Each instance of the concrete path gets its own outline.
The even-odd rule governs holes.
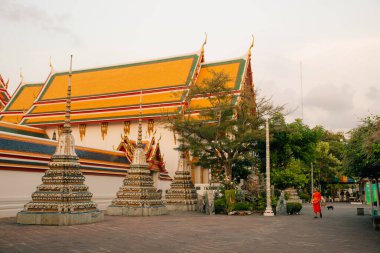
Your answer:
[[[105,221],[100,223],[67,227],[56,227],[25,225],[19,225],[15,223],[15,218],[0,218],[0,252],[52,252],[56,253],[67,252],[77,253],[131,252],[263,252],[293,253],[298,252],[318,252],[339,253],[360,252],[364,253],[380,252],[380,231],[376,231],[372,228],[370,216],[356,216],[357,205],[342,204],[336,203],[333,211],[324,211],[323,219],[314,219],[310,205],[304,205],[301,215],[268,217],[258,216],[207,216],[199,214],[176,214],[154,217],[116,217],[106,216]]]

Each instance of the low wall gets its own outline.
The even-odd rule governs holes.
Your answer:
[[[22,210],[24,205],[31,200],[31,195],[36,189],[38,185],[42,184],[42,177],[45,173],[40,172],[14,171],[0,170],[0,217],[8,217],[15,216],[18,212]],[[86,179],[85,184],[89,186],[89,190],[93,195],[93,201],[97,202],[99,210],[105,210],[112,200],[116,197],[116,193],[122,185],[124,177],[119,176],[97,175],[85,174]],[[163,198],[166,189],[169,189],[171,181],[159,181],[157,186],[163,190]]]
[[[31,195],[36,189],[38,185],[42,184],[42,176],[45,174],[41,172],[34,172],[12,171],[0,170],[0,217],[8,217],[15,216],[18,211],[22,210],[24,205],[31,200]],[[93,201],[97,202],[99,209],[104,210],[111,203],[112,199],[116,197],[116,193],[122,184],[124,177],[116,176],[109,176],[105,175],[101,176],[95,175],[85,175],[86,179],[85,184],[89,186],[89,190],[93,195]]]

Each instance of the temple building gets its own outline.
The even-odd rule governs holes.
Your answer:
[[[153,175],[154,187],[163,190],[163,197],[169,188],[178,166],[179,158],[178,152],[174,148],[178,146],[178,136],[170,130],[165,122],[168,117],[179,114],[185,105],[190,108],[195,116],[203,109],[211,106],[207,98],[195,98],[189,101],[188,96],[189,89],[192,85],[202,83],[214,71],[227,73],[230,79],[226,86],[234,90],[235,98],[232,102],[237,104],[241,93],[246,92],[253,95],[253,86],[251,66],[251,46],[244,56],[229,60],[214,62],[205,62],[204,43],[199,51],[185,55],[118,65],[77,70],[73,69],[72,78],[71,122],[72,133],[76,141],[76,147],[85,175],[103,175],[99,177],[86,179],[96,202],[98,197],[111,200],[121,184],[126,171],[133,160],[133,154],[136,147],[140,102],[140,94],[142,98],[142,142],[149,169]],[[25,150],[18,144],[12,144],[14,148],[7,151],[11,156],[16,154],[26,157],[42,154],[35,159],[40,161],[36,168],[29,165],[22,169],[19,161],[17,165],[1,166],[2,163],[11,164],[0,157],[0,174],[3,170],[34,171],[47,167],[46,148],[52,150],[52,146],[61,132],[64,124],[66,94],[68,79],[68,71],[57,72],[52,69],[45,83],[21,83],[11,98],[2,98],[6,103],[0,114],[0,137],[7,138],[11,142],[16,140],[25,143],[42,143],[34,150]],[[186,162],[190,168],[192,182],[198,189],[202,189],[208,185],[210,177],[208,170],[192,165],[192,159],[189,155]],[[94,182],[103,182],[103,185],[112,185],[101,195]],[[28,134],[38,132],[40,136],[36,137]],[[10,140],[9,134],[17,136],[14,140]],[[92,162],[92,166],[86,167],[86,161]],[[1,88],[0,91],[7,94],[6,89]],[[100,153],[105,155],[96,156],[92,153]],[[2,126],[6,126],[8,130],[4,132]],[[9,149],[0,144],[2,150]],[[37,180],[31,185],[38,185]],[[25,158],[29,162],[33,159]]]

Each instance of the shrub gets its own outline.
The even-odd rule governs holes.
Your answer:
[[[287,203],[286,205],[287,209],[287,213],[292,215],[295,214],[299,214],[301,209],[302,209],[302,204],[298,203]]]
[[[301,192],[297,195],[301,198],[299,199],[302,199],[306,202],[310,202],[310,195],[306,193]]]
[[[250,203],[246,202],[237,202],[235,205],[234,210],[237,211],[247,211],[252,209],[252,207]]]
[[[236,190],[225,190],[225,197],[227,209],[228,212],[230,212],[234,210],[234,208],[236,201]]]
[[[264,211],[266,207],[266,198],[261,196],[260,197],[259,195],[253,203],[253,210],[258,211]]]
[[[214,201],[215,213],[218,214],[226,214],[227,212],[226,202],[224,198],[220,198],[222,199],[217,199]]]

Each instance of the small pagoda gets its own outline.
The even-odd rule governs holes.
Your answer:
[[[97,207],[96,203],[91,200],[93,194],[88,191],[88,186],[84,184],[85,178],[80,169],[79,159],[75,151],[74,138],[72,134],[70,118],[71,106],[71,88],[72,66],[72,55],[71,57],[66,104],[65,121],[63,129],[59,137],[56,152],[52,155],[49,167],[42,179],[42,183],[32,195],[32,201],[26,204],[23,210],[17,214],[17,223],[24,224],[53,225],[72,225],[102,221],[104,220],[104,215]]]
[[[166,205],[169,211],[196,211],[197,201],[197,195],[196,190],[191,180],[191,176],[187,164],[187,160],[184,152],[180,152],[179,162],[177,171],[175,173],[174,179],[171,184],[170,188],[166,194]]]
[[[138,130],[138,136],[137,145],[133,152],[133,159],[128,172],[124,180],[122,185],[117,193],[117,197],[113,200],[111,204],[107,209],[107,215],[128,216],[150,216],[167,214],[167,210],[161,198],[163,194],[154,187],[154,183],[149,166],[146,160],[146,155],[143,148],[142,141],[142,130],[141,107],[141,97],[140,100],[140,114]]]

